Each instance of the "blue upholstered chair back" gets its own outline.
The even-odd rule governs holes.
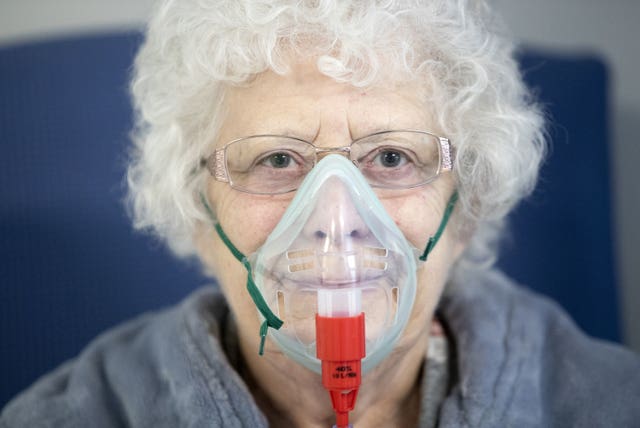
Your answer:
[[[114,34],[76,38],[0,49],[0,368],[0,406],[38,377],[74,355],[96,334],[136,314],[171,304],[206,281],[195,266],[177,263],[159,243],[132,232],[122,205],[125,157],[132,112],[127,97],[127,82],[134,53],[141,40],[139,34]],[[607,74],[602,62],[588,58],[565,59],[528,53],[521,58],[528,82],[539,92],[552,120],[553,152],[542,173],[542,180],[533,198],[518,210],[513,219],[513,244],[509,244],[502,265],[515,279],[557,299],[589,334],[618,340],[618,320],[612,256],[607,144]]]

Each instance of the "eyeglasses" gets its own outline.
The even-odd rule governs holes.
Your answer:
[[[451,170],[453,163],[453,151],[448,139],[425,131],[411,130],[389,130],[372,134],[355,140],[347,146],[327,148],[319,147],[310,142],[295,137],[276,135],[257,135],[240,138],[229,142],[206,159],[206,167],[216,180],[229,183],[232,188],[252,194],[282,194],[296,190],[309,172],[321,158],[331,153],[340,153],[346,155],[362,173],[372,187],[392,189],[403,189],[421,186],[433,180],[442,172]]]

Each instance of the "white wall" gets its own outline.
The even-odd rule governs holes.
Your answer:
[[[141,27],[145,21],[155,0],[0,0],[0,45],[34,39],[38,39],[53,35],[57,36],[75,32],[94,32],[116,28],[121,29]]]
[[[640,263],[640,227],[636,223],[640,218],[640,120],[640,32],[636,24],[640,14],[640,0],[536,0],[494,0],[497,9],[501,10],[514,35],[521,40],[530,44],[561,51],[567,50],[597,52],[607,59],[612,66],[613,93],[611,103],[613,115],[614,142],[611,153],[617,228],[617,246],[619,262],[619,277],[622,287],[621,304],[623,308],[627,343],[640,352],[640,309]],[[80,31],[97,31],[116,28],[134,28],[142,26],[155,0],[0,0],[0,45]]]

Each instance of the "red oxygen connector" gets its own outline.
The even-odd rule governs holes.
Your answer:
[[[358,315],[331,317],[316,315],[316,333],[317,357],[322,361],[322,384],[329,391],[336,416],[336,428],[349,428],[349,412],[354,409],[356,398],[361,381],[361,359],[365,357],[365,325],[364,312]]]

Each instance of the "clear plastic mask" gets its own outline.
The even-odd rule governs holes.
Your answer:
[[[285,353],[299,363],[320,374],[320,361],[316,358],[315,317],[319,310],[329,310],[334,314],[352,312],[355,303],[365,315],[366,356],[362,361],[363,372],[370,370],[389,354],[408,321],[416,294],[416,252],[390,217],[363,176],[349,160],[339,155],[329,155],[318,163],[307,176],[278,224],[261,248],[249,258],[256,286],[271,311],[283,321],[282,327],[272,332],[272,338]],[[358,296],[359,303],[351,302],[352,296]],[[328,293],[332,299],[322,299]],[[327,303],[334,306],[327,309]]]

